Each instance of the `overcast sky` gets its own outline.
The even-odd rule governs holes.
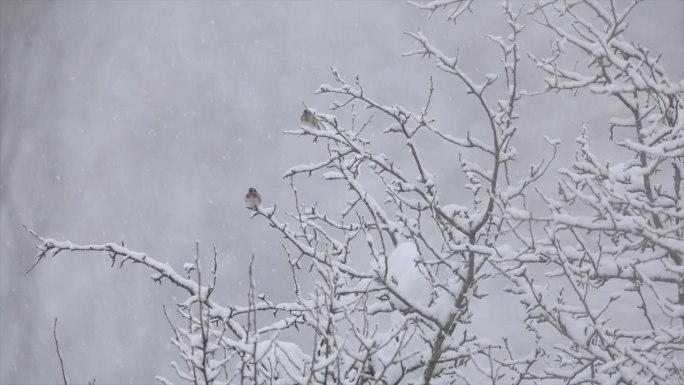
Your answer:
[[[180,268],[194,253],[194,240],[200,240],[204,255],[216,246],[222,261],[218,295],[223,303],[242,303],[247,290],[243,283],[250,253],[257,255],[258,287],[276,298],[292,286],[281,273],[286,268],[279,237],[262,222],[250,219],[241,199],[249,186],[260,189],[267,205],[292,206],[292,195],[282,173],[291,165],[318,160],[322,153],[308,142],[282,135],[280,131],[298,128],[302,103],[327,113],[330,100],[311,94],[322,83],[331,83],[330,66],[337,67],[350,78],[359,73],[366,89],[387,104],[401,104],[416,109],[424,102],[429,75],[435,75],[440,98],[434,105],[444,127],[466,125],[476,132],[480,121],[460,107],[465,93],[427,61],[400,56],[416,47],[402,32],[422,29],[452,55],[460,46],[464,65],[480,76],[497,67],[498,49],[481,38],[484,33],[504,30],[497,12],[499,0],[475,5],[476,14],[457,26],[445,22],[442,13],[431,18],[400,1],[280,2],[35,2],[0,2],[0,383],[46,383],[58,380],[59,368],[52,338],[52,319],[59,317],[60,344],[71,380],[82,383],[97,377],[97,383],[150,383],[157,373],[175,379],[169,363],[178,356],[169,342],[171,332],[162,315],[162,304],[171,307],[183,294],[168,285],[158,286],[149,279],[149,272],[138,266],[110,269],[106,256],[66,254],[40,264],[29,276],[25,274],[35,255],[34,240],[20,228],[25,223],[44,236],[81,243],[121,242]],[[643,3],[634,16],[629,36],[665,54],[665,63],[673,78],[681,78],[684,65],[684,2],[671,0]],[[611,107],[592,107],[591,97],[571,102],[561,97],[523,106],[525,112],[543,111],[520,136],[540,140],[539,131],[572,141],[582,120],[595,119],[599,126]],[[302,193],[310,201],[330,195],[335,190],[320,183]],[[530,48],[548,47],[548,36],[533,30],[529,35]],[[522,160],[535,160],[534,142],[520,147]],[[541,85],[540,77],[526,73],[524,79],[530,87]],[[436,163],[455,155],[435,152],[427,156]],[[605,132],[596,132],[596,140],[606,140]],[[445,179],[455,170],[443,169]]]

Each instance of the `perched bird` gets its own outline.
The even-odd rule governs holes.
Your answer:
[[[307,109],[305,109],[302,114],[300,119],[303,125],[312,128],[320,128],[318,119]]]
[[[246,195],[245,196],[245,203],[248,208],[255,208],[261,204],[261,196],[257,191],[255,188],[250,187]]]

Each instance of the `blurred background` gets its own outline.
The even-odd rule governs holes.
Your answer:
[[[248,186],[262,191],[265,205],[292,208],[292,193],[282,173],[292,165],[320,160],[325,152],[307,141],[280,134],[298,127],[303,104],[327,113],[331,99],[311,94],[322,83],[333,83],[329,68],[335,65],[350,81],[358,73],[367,92],[384,104],[400,104],[417,112],[426,99],[429,76],[435,77],[437,90],[432,109],[442,129],[453,134],[480,130],[482,124],[459,83],[433,69],[432,61],[400,56],[416,47],[402,32],[422,29],[440,48],[453,55],[459,47],[463,66],[479,77],[499,67],[499,49],[481,37],[486,33],[508,33],[498,12],[499,0],[476,4],[476,15],[452,25],[439,12],[431,18],[403,2],[315,2],[311,1],[257,2],[112,2],[0,2],[0,384],[41,384],[58,382],[60,377],[52,333],[53,319],[58,316],[60,345],[69,379],[74,383],[152,383],[157,374],[176,380],[169,362],[178,359],[162,309],[186,298],[167,282],[160,286],[149,279],[150,271],[135,265],[111,268],[106,255],[64,253],[42,263],[26,275],[35,258],[35,240],[20,227],[23,223],[43,236],[83,244],[125,241],[128,247],[169,263],[178,271],[193,258],[196,239],[207,264],[215,245],[220,259],[217,301],[227,304],[245,303],[249,255],[256,254],[257,289],[275,299],[285,299],[292,287],[280,237],[260,220],[251,220],[242,200]],[[591,95],[574,99],[561,95],[520,106],[535,118],[526,121],[518,139],[522,164],[539,160],[542,133],[568,142],[559,161],[571,159],[581,122],[590,119],[604,126],[614,106],[595,106]],[[664,64],[673,77],[680,80],[684,66],[684,1],[653,1],[635,11],[629,36],[664,54]],[[428,158],[440,168],[439,181],[459,174],[453,151],[429,151]],[[319,182],[301,192],[308,203],[334,195],[340,186]],[[530,45],[546,54],[550,37],[544,29],[531,30],[526,37]],[[522,77],[529,89],[540,89],[542,80],[535,72]],[[390,152],[405,153],[403,143],[387,143]],[[380,138],[383,127],[379,122],[367,136]],[[592,133],[599,142],[608,140],[606,130]],[[457,191],[458,183],[445,184],[446,192]]]

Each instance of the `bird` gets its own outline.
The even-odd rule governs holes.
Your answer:
[[[254,209],[260,205],[262,200],[261,201],[261,196],[254,187],[250,187],[248,190],[247,194],[245,196],[245,203],[248,208]]]
[[[320,128],[318,119],[307,109],[304,109],[300,119],[303,125],[312,128]]]

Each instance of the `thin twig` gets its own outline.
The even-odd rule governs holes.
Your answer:
[[[58,319],[59,318],[55,317],[53,329],[53,332],[56,348],[57,353],[59,358],[62,377],[64,385],[68,385],[68,383],[65,371],[63,359],[59,348],[57,334],[56,330],[57,326]]]

